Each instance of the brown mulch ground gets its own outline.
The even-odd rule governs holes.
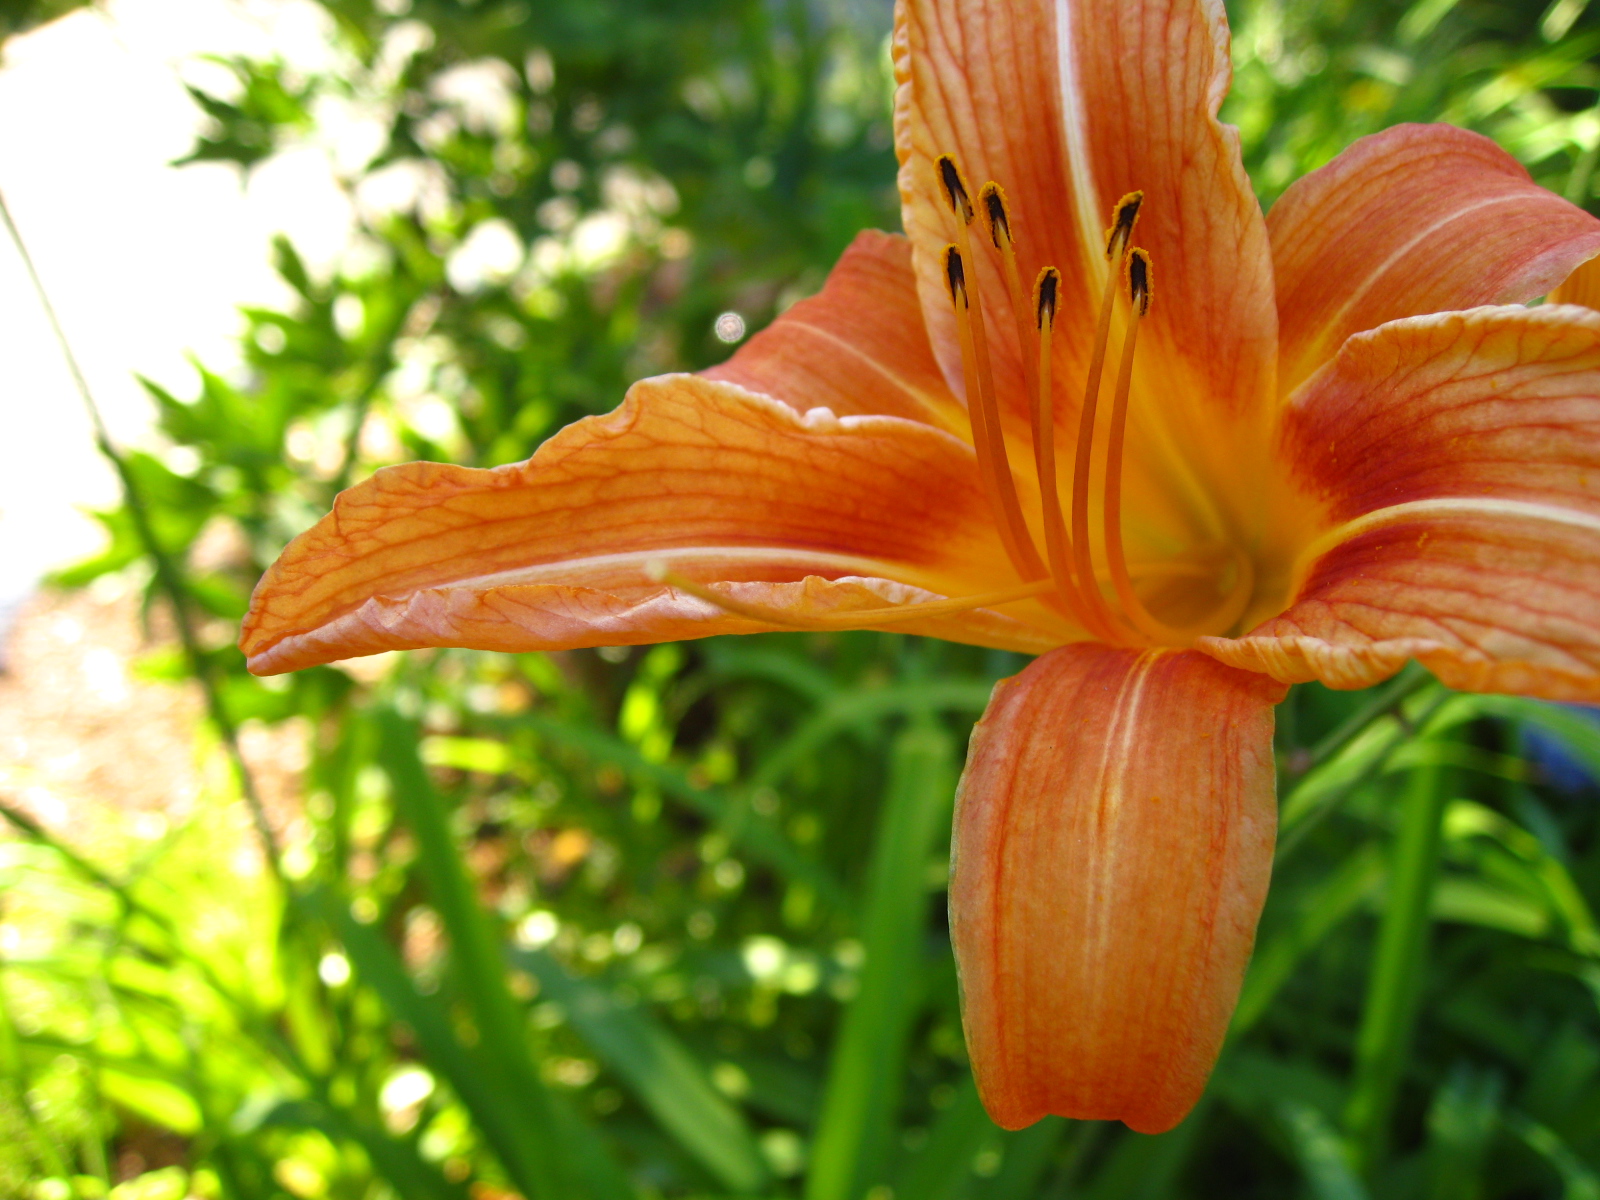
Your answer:
[[[192,814],[206,795],[228,795],[233,789],[220,754],[203,749],[212,739],[202,737],[202,701],[197,686],[140,677],[138,661],[166,647],[168,641],[144,626],[137,590],[111,585],[73,593],[41,592],[24,606],[7,640],[6,671],[0,674],[0,796],[86,852],[130,836],[151,840]],[[304,727],[292,724],[281,728],[246,727],[241,740],[280,836],[295,820],[300,769],[304,766]],[[248,824],[241,806],[238,827],[245,837]]]

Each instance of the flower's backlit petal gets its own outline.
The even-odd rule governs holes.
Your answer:
[[[1222,1042],[1247,963],[1270,872],[1276,822],[1271,710],[1285,689],[1263,676],[1232,670],[1193,652],[1137,652],[1076,644],[1050,653],[998,687],[974,735],[957,802],[950,905],[970,1058],[987,1109],[1000,1126],[1020,1129],[1048,1113],[1087,1119],[1118,1119],[1151,1134],[1175,1126],[1198,1099]]]
[[[667,555],[679,573],[700,580],[796,581],[808,575],[856,575],[898,580],[943,595],[982,594],[1017,582],[990,524],[971,449],[949,434],[915,422],[880,416],[836,417],[822,409],[803,415],[769,398],[694,376],[669,376],[637,383],[616,413],[579,422],[549,440],[529,462],[485,471],[423,462],[386,469],[340,496],[332,513],[294,541],[258,585],[240,642],[253,664],[291,670],[268,652],[288,638],[311,638],[349,614],[364,613],[377,623],[416,593],[450,592],[449,604],[430,599],[407,626],[406,644],[472,645],[499,588],[531,585],[603,589],[626,606],[661,590],[645,573],[650,560]],[[317,662],[340,657],[339,643],[317,640]],[[677,625],[656,635],[640,624],[636,641],[682,636]],[[496,633],[481,643],[508,649],[510,634]],[[529,642],[550,646],[552,634],[538,633]]]
[[[1205,639],[1199,647],[1232,665],[1269,672],[1287,683],[1315,678],[1336,687],[1358,687],[1379,681],[1414,656],[1452,686],[1479,691],[1511,691],[1563,699],[1600,699],[1600,315],[1571,305],[1535,308],[1488,308],[1399,321],[1355,338],[1297,393],[1287,418],[1283,443],[1303,489],[1326,506],[1326,530],[1305,554],[1308,574],[1287,611],[1237,640]]]
[[[1281,320],[1280,388],[1285,395],[1336,353],[1346,337],[1394,319],[1490,304],[1520,303],[1546,293],[1582,262],[1600,251],[1600,221],[1533,183],[1524,167],[1480,134],[1445,125],[1402,125],[1358,141],[1328,165],[1293,184],[1268,214]]]
[[[796,303],[724,363],[703,373],[707,378],[723,380],[776,398],[801,411],[826,406],[839,416],[870,413],[896,416],[932,424],[967,439],[969,431],[965,410],[949,389],[931,351],[916,290],[909,243],[903,237],[868,230],[859,235],[834,268],[821,294]]]

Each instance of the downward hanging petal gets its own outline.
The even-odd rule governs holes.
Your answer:
[[[1520,303],[1544,294],[1600,249],[1600,221],[1536,184],[1521,165],[1484,136],[1448,125],[1401,125],[1357,141],[1326,166],[1303,177],[1287,190],[1268,215],[1281,318],[1280,389],[1287,394],[1334,354],[1348,336],[1396,319],[1487,304]]]
[[[890,417],[837,417],[820,409],[803,416],[779,402],[694,376],[673,376],[637,383],[617,412],[577,423],[548,441],[529,462],[486,471],[422,462],[387,469],[341,495],[333,512],[291,544],[257,587],[240,638],[253,670],[271,673],[400,646],[449,645],[505,650],[647,641],[757,628],[743,618],[718,624],[714,607],[665,593],[646,573],[653,560],[667,558],[677,573],[700,582],[797,583],[804,578],[859,576],[901,583],[941,596],[985,594],[1017,582],[990,524],[970,447],[930,426]],[[796,591],[796,603],[872,607],[895,599],[820,596]],[[783,601],[784,592],[752,601]]]
[[[983,1101],[997,1123],[1014,1130],[1052,1113],[1075,1118],[1120,1119],[1139,1132],[1158,1133],[1180,1122],[1198,1098],[1220,1049],[1245,969],[1268,883],[1276,822],[1271,710],[1285,689],[1260,675],[1232,670],[1191,651],[1137,652],[1076,644],[1053,651],[999,686],[974,734],[957,802],[950,905],[969,1051]]]
[[[1287,611],[1237,640],[1203,639],[1196,645],[1223,661],[1292,683],[1315,678],[1337,688],[1363,687],[1387,677],[1414,656],[1452,687],[1576,700],[1600,700],[1600,315],[1574,306],[1491,308],[1398,321],[1354,338],[1296,395],[1282,442],[1304,490],[1328,507],[1325,531],[1302,552],[1302,580]]]

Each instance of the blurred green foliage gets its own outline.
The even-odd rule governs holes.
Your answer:
[[[1284,831],[1276,880],[1231,1041],[1204,1103],[1163,1137],[1055,1120],[1005,1135],[983,1116],[966,1067],[943,906],[951,794],[969,724],[1019,657],[883,634],[791,635],[523,657],[442,652],[263,681],[247,676],[231,640],[258,572],[348,484],[386,462],[423,457],[486,465],[522,458],[563,423],[613,406],[633,378],[717,361],[716,316],[735,311],[752,330],[814,288],[859,227],[897,227],[885,0],[324,0],[342,59],[315,78],[276,62],[225,62],[236,86],[194,93],[214,124],[188,158],[253,166],[288,146],[323,145],[338,164],[361,228],[341,262],[316,268],[281,242],[278,265],[294,303],[250,314],[243,375],[200,374],[195,396],[150,389],[161,439],[122,458],[129,503],[105,515],[107,550],[59,580],[70,587],[122,571],[187,631],[186,657],[157,653],[144,669],[205,687],[222,757],[252,723],[287,724],[307,742],[303,816],[265,846],[263,870],[239,869],[228,805],[255,799],[244,774],[165,838],[90,864],[6,803],[17,836],[0,844],[0,1193],[27,1197],[496,1198],[805,1196],[809,1200],[1018,1200],[1028,1197],[1600,1198],[1600,736],[1582,713],[1518,699],[1451,696],[1414,669],[1373,696],[1298,687],[1278,713]],[[1573,0],[1542,9],[1511,0],[1236,0],[1236,89],[1227,104],[1265,202],[1358,136],[1402,120],[1448,119],[1495,135],[1549,187],[1591,204],[1600,134],[1600,14]]]

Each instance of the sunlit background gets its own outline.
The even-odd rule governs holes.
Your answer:
[[[258,572],[347,485],[394,461],[515,462],[568,421],[613,407],[633,378],[715,363],[820,281],[860,227],[897,228],[886,0],[14,0],[0,5],[0,187],[134,488],[120,485],[13,241],[0,244],[0,807],[0,1195],[36,1199],[806,1197],[810,1200],[1022,1200],[1033,1197],[1600,1198],[1600,739],[1587,712],[1516,699],[1456,697],[1410,672],[1375,696],[1299,687],[1278,714],[1286,843],[1234,1034],[1205,1102],[1171,1135],[1052,1120],[1006,1135],[984,1117],[967,1071],[943,910],[950,796],[971,722],[1020,657],[879,634],[793,635],[527,656],[415,652],[257,682],[231,645]],[[1551,189],[1593,209],[1600,142],[1600,16],[1583,0],[1235,0],[1233,120],[1263,203],[1360,136],[1405,120],[1446,120],[1490,134]],[[1433,813],[1431,858],[1410,861],[1400,813]],[[1429,881],[1418,906],[1389,883],[1403,869]]]

